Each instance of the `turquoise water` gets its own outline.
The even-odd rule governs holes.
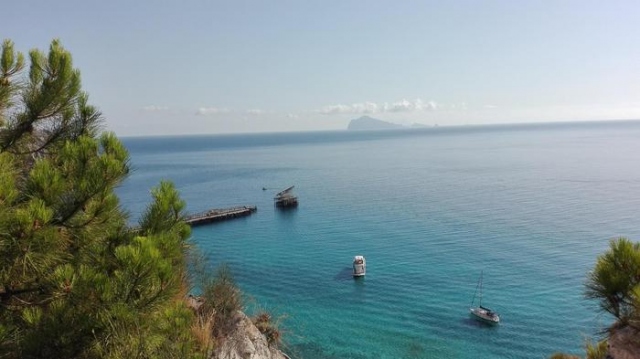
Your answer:
[[[286,331],[286,351],[299,358],[545,358],[557,351],[581,354],[585,337],[592,336],[611,319],[597,312],[595,303],[583,300],[583,283],[597,256],[607,248],[609,239],[623,235],[638,240],[640,233],[636,215],[640,212],[640,121],[551,125],[469,127],[377,132],[336,132],[125,139],[135,171],[119,191],[124,206],[136,218],[149,200],[149,189],[161,179],[174,180],[191,212],[240,205],[257,205],[259,211],[250,217],[193,229],[193,241],[207,254],[213,266],[222,262],[229,263],[241,288],[252,296],[248,301],[285,316],[282,323]],[[484,304],[501,313],[502,323],[497,327],[487,327],[468,318],[468,310],[480,272],[484,271]],[[279,211],[273,207],[273,194],[293,184],[301,202],[297,210]],[[367,277],[356,281],[350,275],[351,260],[358,253],[367,258]]]

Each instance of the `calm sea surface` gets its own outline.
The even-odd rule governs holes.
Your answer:
[[[583,299],[583,283],[598,254],[607,249],[609,239],[620,236],[640,240],[640,121],[550,125],[492,126],[373,132],[342,132],[143,138],[124,138],[130,150],[134,172],[118,191],[125,207],[135,220],[150,200],[149,189],[164,178],[175,182],[191,212],[240,205],[257,205],[258,212],[249,217],[193,229],[193,240],[209,258],[212,268],[224,261],[230,265],[237,281],[253,303],[281,315],[287,342],[286,351],[296,358],[546,358],[556,351],[581,354],[585,337],[592,336],[611,319],[597,312],[595,303]],[[480,325],[467,316],[480,272],[484,271],[484,304],[500,312],[503,321],[497,328]],[[293,184],[301,202],[297,210],[279,211],[273,207],[273,194]],[[356,281],[350,275],[351,260],[357,253],[367,257],[367,277]]]

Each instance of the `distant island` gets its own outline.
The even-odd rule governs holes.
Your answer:
[[[385,121],[367,116],[363,116],[356,119],[351,120],[348,125],[347,130],[378,130],[397,129],[416,128],[420,128],[429,127],[429,126],[422,124],[415,123],[410,126],[407,126],[390,122]]]
[[[401,125],[377,119],[367,116],[363,116],[356,119],[351,120],[347,128],[349,130],[373,130],[394,129],[399,129],[405,127]]]

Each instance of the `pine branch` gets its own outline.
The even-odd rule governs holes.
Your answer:
[[[42,294],[44,290],[43,286],[39,286],[20,289],[12,289],[5,286],[3,292],[0,292],[0,302],[7,301],[16,296],[27,293],[31,293],[38,292]]]

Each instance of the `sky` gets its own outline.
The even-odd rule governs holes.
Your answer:
[[[16,48],[25,53],[34,48],[46,50],[53,38],[59,38],[81,72],[84,89],[104,115],[106,128],[125,136],[305,131],[346,129],[350,120],[364,115],[404,125],[418,124],[437,126],[626,119],[640,119],[640,0],[469,1],[289,0],[258,1],[130,0],[22,0],[5,2],[0,8],[0,37],[14,41]]]

